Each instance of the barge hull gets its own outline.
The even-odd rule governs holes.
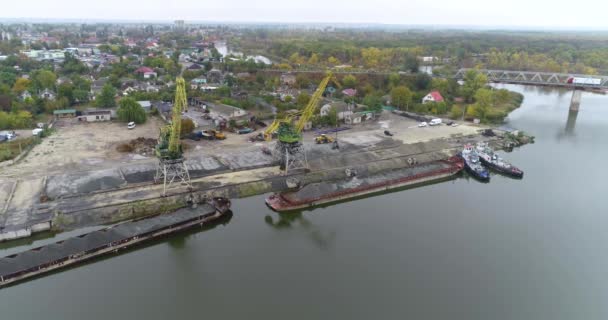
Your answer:
[[[195,213],[192,209],[167,215],[163,215],[138,221],[129,222],[100,230],[45,246],[33,249],[17,254],[5,257],[0,259],[0,287],[12,285],[53,271],[72,266],[103,256],[113,254],[149,241],[179,232],[206,225],[222,217],[230,212],[227,208],[220,209],[206,205],[206,211],[199,210]],[[95,247],[89,249],[84,242],[87,238],[90,243],[96,243]],[[72,241],[68,248],[61,249],[61,245]],[[121,234],[131,232],[121,238],[116,238],[116,234]],[[77,246],[87,251],[74,252]],[[114,229],[124,228],[125,230],[112,233]]]
[[[452,158],[444,163],[449,163],[449,167],[442,169],[399,179],[360,188],[356,188],[348,189],[314,199],[298,201],[290,201],[285,194],[273,194],[266,199],[266,204],[272,209],[279,212],[284,211],[290,211],[318,206],[320,205],[338,202],[345,200],[372,194],[408,186],[413,186],[435,181],[444,180],[457,174],[463,169],[463,164],[462,159],[458,159]]]

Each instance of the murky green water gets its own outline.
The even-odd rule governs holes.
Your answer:
[[[510,115],[510,125],[531,132],[538,141],[504,156],[526,171],[524,180],[515,180],[494,175],[490,184],[481,184],[464,178],[422,188],[383,195],[292,215],[281,216],[266,209],[261,196],[233,202],[235,215],[229,223],[210,230],[176,237],[138,250],[0,290],[0,319],[423,319],[606,319],[608,315],[608,178],[608,96],[584,94],[581,109],[575,119],[568,113],[569,93],[564,91],[508,86],[525,94],[524,106]],[[2,256],[21,248],[0,250]]]

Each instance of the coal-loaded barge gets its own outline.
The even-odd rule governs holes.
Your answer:
[[[123,223],[43,246],[19,253],[0,258],[0,288],[20,281],[59,269],[74,265],[97,257],[116,253],[121,250],[158,238],[196,227],[210,224],[230,213],[230,200],[225,198],[215,198],[194,209],[181,209],[174,213],[160,215],[150,218]]]
[[[461,157],[452,157],[446,160],[429,162],[366,177],[354,177],[347,180],[309,184],[295,191],[275,193],[266,198],[266,204],[275,211],[288,211],[317,206],[392,189],[445,179],[458,173],[465,167]]]

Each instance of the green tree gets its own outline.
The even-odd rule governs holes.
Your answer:
[[[342,79],[342,83],[344,87],[349,88],[355,88],[355,87],[357,84],[357,80],[355,76],[351,75],[347,75]]]
[[[486,76],[477,72],[473,70],[469,70],[465,75],[464,79],[464,83],[462,87],[462,93],[467,102],[471,102],[475,96],[478,90],[486,86],[488,80]]]
[[[428,90],[430,86],[432,79],[428,74],[424,73],[418,73],[415,78],[414,84],[415,84],[416,89],[421,90]]]
[[[409,110],[409,105],[411,104],[413,95],[411,91],[407,87],[403,86],[399,86],[394,88],[391,92],[391,99],[392,105],[400,109],[404,109]]]
[[[296,102],[299,107],[305,107],[309,102],[311,98],[311,96],[304,92],[303,92],[298,95]]]
[[[74,101],[74,97],[73,88],[72,84],[68,83],[63,83],[57,87],[57,94],[59,98],[65,97],[69,102],[71,105]]]
[[[469,111],[471,116],[479,119],[483,122],[487,121],[487,116],[491,109],[493,104],[493,93],[491,89],[481,88],[476,92],[475,97],[475,104],[471,107]]]
[[[419,62],[416,56],[412,54],[407,54],[405,57],[404,65],[404,69],[413,73],[417,73],[419,69]]]
[[[382,110],[382,100],[380,96],[376,94],[369,94],[365,96],[363,100],[363,104],[369,107],[369,109],[375,112],[378,112]]]
[[[113,86],[109,84],[105,84],[100,94],[96,97],[95,102],[96,107],[101,108],[112,108],[116,106],[115,95],[116,97],[116,90]]]
[[[134,122],[138,124],[144,123],[146,120],[146,115],[145,111],[138,102],[134,99],[130,97],[127,97],[120,100],[118,109],[117,110],[117,116],[120,121],[127,122]]]
[[[47,70],[41,70],[35,74],[34,81],[38,88],[41,89],[53,89],[55,85],[56,81],[56,76],[54,72]]]

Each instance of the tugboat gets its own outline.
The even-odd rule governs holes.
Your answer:
[[[490,179],[489,171],[481,164],[479,156],[471,144],[466,144],[464,148],[460,155],[464,159],[465,169],[475,178],[483,182],[488,182]]]
[[[476,150],[482,163],[492,169],[498,172],[512,177],[519,178],[523,178],[523,171],[503,159],[488,146],[487,143],[479,142],[476,147]]]

